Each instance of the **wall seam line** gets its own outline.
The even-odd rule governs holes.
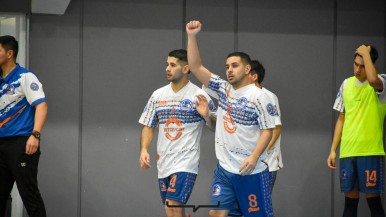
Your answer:
[[[82,161],[83,149],[82,151],[83,143],[83,72],[84,68],[83,61],[84,49],[83,45],[84,39],[84,4],[84,0],[80,0],[80,17],[79,36],[80,38],[79,43],[79,119],[78,124],[79,128],[78,135],[78,205],[77,216],[80,217],[82,216],[82,167],[83,169]]]

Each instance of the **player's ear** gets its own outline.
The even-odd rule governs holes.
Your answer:
[[[251,69],[251,65],[249,64],[248,63],[245,67],[245,71],[248,75],[250,73]]]
[[[14,51],[12,50],[8,50],[6,53],[7,56],[10,60],[13,56],[14,54]]]
[[[183,73],[185,74],[189,74],[190,73],[190,69],[188,64],[186,65],[184,65],[183,68]]]
[[[253,74],[252,77],[254,82],[256,82],[258,79],[258,74]]]

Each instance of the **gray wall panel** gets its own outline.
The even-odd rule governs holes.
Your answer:
[[[79,125],[79,52],[80,40],[79,36],[80,28],[80,11],[78,1],[72,1],[66,14],[62,16],[55,16],[33,15],[31,19],[30,46],[30,69],[36,73],[43,84],[49,107],[49,112],[45,129],[42,134],[42,139],[41,148],[42,152],[39,169],[39,184],[47,209],[48,216],[66,217],[73,216],[77,216],[78,200],[78,147]]]
[[[138,167],[140,127],[138,120],[148,99],[153,91],[167,84],[165,77],[165,66],[168,52],[173,49],[181,48],[182,44],[181,34],[182,2],[172,1],[120,1],[114,1],[85,1],[84,40],[84,101],[82,175],[82,216],[109,216],[113,217],[130,216],[153,216],[157,213],[164,216],[164,211],[159,198],[156,168],[155,141],[152,150],[153,168],[149,171],[141,171]],[[99,16],[107,12],[108,16]]]

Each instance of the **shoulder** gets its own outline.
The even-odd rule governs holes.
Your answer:
[[[164,93],[170,90],[169,89],[170,84],[169,84],[167,85],[166,85],[155,90],[152,94],[153,97],[158,97],[160,96]]]
[[[267,93],[268,97],[269,96],[273,99],[277,101],[278,99],[277,95],[269,90],[265,88],[262,89]]]
[[[264,90],[260,88],[255,85],[251,86],[250,87],[250,91],[251,89],[250,93],[254,96],[252,97],[257,97],[257,98],[265,96],[268,96],[268,93]]]

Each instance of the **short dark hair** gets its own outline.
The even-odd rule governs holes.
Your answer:
[[[374,46],[370,45],[364,45],[366,46],[370,46],[370,56],[373,63],[375,63],[377,61],[378,57],[378,52],[376,48]],[[354,56],[354,60],[356,57],[357,56],[363,57],[362,56],[356,53]]]
[[[187,51],[184,49],[176,49],[178,50],[174,50],[170,52],[169,52],[168,56],[171,57],[177,58],[178,60],[183,61],[187,63],[188,63],[187,55]]]
[[[258,76],[258,82],[260,85],[263,81],[265,76],[265,69],[263,65],[260,61],[256,60],[252,60],[251,63],[251,69],[250,73],[253,74],[257,74]]]
[[[251,59],[249,55],[243,52],[233,52],[229,54],[228,54],[227,58],[234,57],[240,57],[241,61],[246,65],[251,64]]]
[[[14,54],[14,59],[16,60],[18,53],[19,48],[17,40],[12,36],[8,35],[4,35],[6,36],[0,36],[0,43],[6,51],[12,50]]]

